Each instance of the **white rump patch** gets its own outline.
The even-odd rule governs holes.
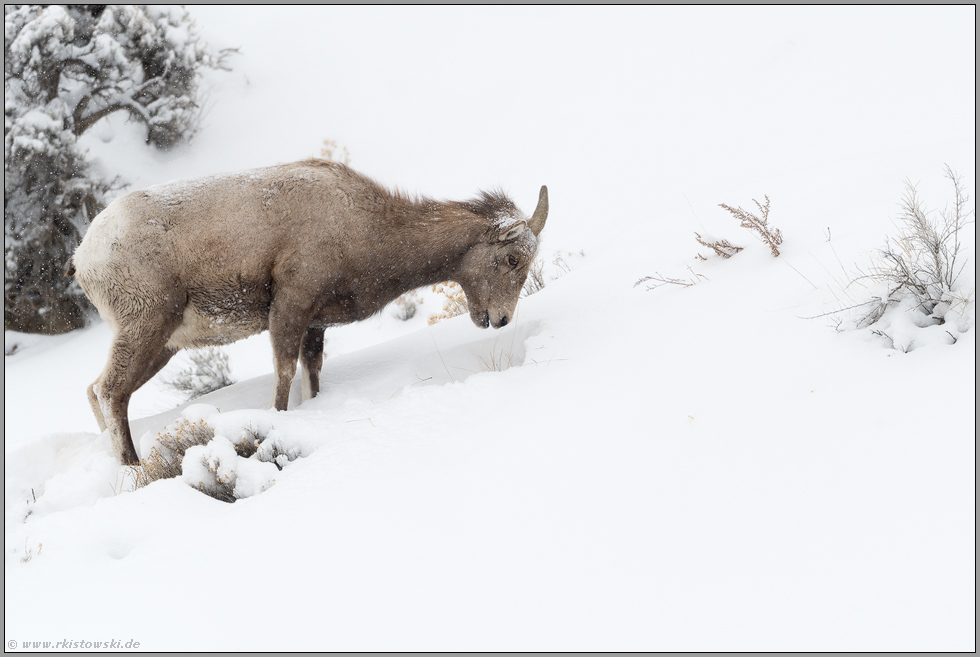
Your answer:
[[[72,257],[77,271],[85,270],[102,275],[102,270],[106,267],[113,245],[121,240],[127,227],[126,216],[121,209],[118,198],[111,203],[94,219],[86,232],[85,236]]]

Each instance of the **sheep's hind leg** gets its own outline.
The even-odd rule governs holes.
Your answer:
[[[302,381],[303,401],[316,397],[320,388],[320,373],[323,360],[324,338],[324,328],[308,327],[302,341],[300,356],[300,360],[302,367]]]
[[[105,371],[98,379],[87,388],[87,393],[89,402],[99,426],[100,431],[105,431],[107,427],[104,413],[98,397],[98,392],[102,381],[105,376]],[[147,372],[136,386],[134,390],[140,388],[161,370],[172,358],[179,350],[171,348],[165,347],[156,358]]]
[[[163,349],[153,362],[136,387],[137,390],[144,385],[165,367],[167,364],[180,349],[165,347]]]
[[[104,416],[117,457],[124,465],[136,465],[139,460],[132,438],[128,417],[128,405],[132,394],[168,362],[176,350],[165,348],[166,338],[161,335],[149,337],[130,335],[120,332],[114,338],[106,368],[99,380],[96,391],[100,408]]]

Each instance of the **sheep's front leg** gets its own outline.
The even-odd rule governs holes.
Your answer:
[[[320,373],[323,361],[324,333],[324,328],[309,327],[306,331],[302,342],[300,360],[303,369],[302,380],[303,401],[316,397],[320,388]]]
[[[273,351],[275,374],[275,381],[273,399],[273,407],[281,411],[287,409],[290,386],[296,370],[302,342],[308,327],[311,313],[307,305],[289,302],[288,298],[278,298],[273,301],[269,318],[269,328]]]

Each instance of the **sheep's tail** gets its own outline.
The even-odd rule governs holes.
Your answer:
[[[65,276],[70,277],[75,275],[76,271],[73,261],[73,257],[69,257],[65,271]]]

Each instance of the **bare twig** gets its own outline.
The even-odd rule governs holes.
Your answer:
[[[727,239],[718,239],[709,237],[705,238],[700,234],[695,231],[696,240],[698,243],[713,250],[716,254],[726,259],[743,250],[743,248],[732,244]]]
[[[634,288],[645,282],[652,281],[652,285],[647,286],[648,291],[656,289],[661,286],[669,284],[687,287],[693,286],[698,281],[694,280],[690,281],[669,277],[665,277],[657,273],[653,276],[647,276],[638,280],[634,285]]]

